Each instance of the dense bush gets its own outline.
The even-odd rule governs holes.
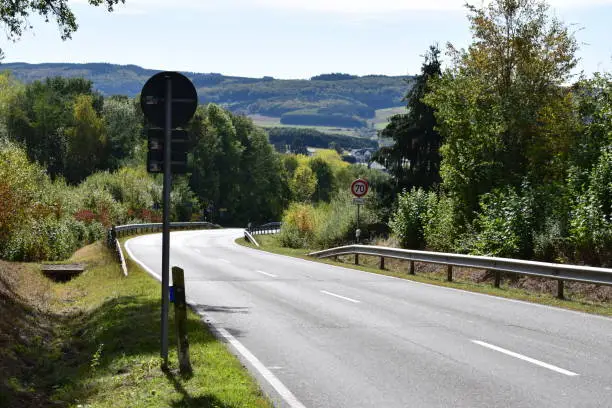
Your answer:
[[[357,225],[356,212],[356,206],[352,204],[352,198],[348,192],[340,192],[328,203],[320,203],[316,207],[310,204],[292,204],[286,211],[283,218],[283,227],[279,236],[280,245],[295,248],[324,248],[342,245],[354,242]],[[361,207],[360,218],[360,228],[362,232],[362,239],[370,239],[370,232],[379,221],[375,213],[367,204]]]
[[[459,229],[458,214],[455,201],[451,198],[443,195],[438,198],[428,194],[426,215],[423,227],[424,239],[428,249],[445,252],[452,252],[455,248],[455,241],[459,234]]]
[[[392,216],[389,225],[403,247],[416,249],[422,247],[424,243],[424,228],[427,222],[427,209],[436,204],[436,198],[435,193],[427,193],[421,188],[414,188],[409,191],[405,191],[398,195],[398,204],[396,212]]]
[[[570,237],[576,248],[579,257],[591,262],[609,265],[612,261],[612,146],[603,149],[599,159],[589,175],[588,188],[577,199],[572,214],[570,225]]]
[[[78,187],[69,186],[61,177],[52,181],[40,166],[29,161],[25,151],[11,143],[4,141],[0,146],[0,258],[16,261],[60,260],[68,257],[81,246],[103,238],[106,229],[111,225],[128,221],[151,221],[152,215],[151,206],[160,200],[161,192],[158,184],[142,170],[123,169],[114,173],[103,172],[92,175]]]
[[[547,218],[540,229],[534,233],[533,240],[534,249],[533,250],[535,259],[548,262],[558,262],[563,260],[568,252],[568,241],[567,237],[564,233],[564,229],[560,220],[553,218]]]
[[[316,216],[316,210],[311,204],[301,203],[292,203],[285,212],[283,218],[283,226],[279,238],[281,245],[292,248],[308,247],[313,240],[317,223]]]
[[[462,241],[462,247],[470,253],[476,255],[529,258],[532,254],[533,244],[533,231],[534,219],[533,214],[534,202],[529,187],[525,186],[521,194],[517,193],[515,189],[509,187],[504,189],[497,190],[481,196],[479,204],[480,208],[472,225],[472,230],[465,234]]]
[[[105,231],[99,223],[86,224],[69,218],[58,220],[51,218],[42,218],[33,220],[15,231],[2,248],[1,256],[5,259],[15,261],[36,261],[43,260],[54,261],[68,258],[73,252],[81,246],[102,238]]]

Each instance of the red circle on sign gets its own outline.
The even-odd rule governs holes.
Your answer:
[[[369,189],[369,185],[367,181],[363,179],[357,179],[352,182],[351,187],[351,191],[354,196],[358,197],[362,197],[366,195]]]

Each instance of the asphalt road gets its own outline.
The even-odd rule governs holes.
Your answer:
[[[234,240],[242,235],[242,230],[209,230],[171,233],[171,264],[185,269],[187,298],[228,341],[278,406],[304,407],[555,407],[612,407],[612,319],[429,285],[266,253],[237,245]],[[154,273],[161,274],[161,234],[140,236],[127,242],[129,253]]]

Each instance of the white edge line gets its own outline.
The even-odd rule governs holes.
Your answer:
[[[567,376],[578,376],[579,374],[541,361],[500,347],[482,341],[476,340],[470,340],[474,343],[479,345],[499,352],[516,358],[521,360],[526,361],[544,368],[563,374]]]
[[[310,260],[274,253],[259,249],[243,246],[234,242],[238,236],[232,239],[234,246],[250,251],[256,251],[260,254],[285,258],[304,262],[312,264],[318,264],[340,269],[365,273],[389,279],[402,281],[411,284],[422,285],[430,287],[438,288],[449,291],[453,291],[476,296],[485,297],[502,301],[527,305],[557,311],[564,312],[586,317],[598,319],[610,322],[612,318],[606,316],[594,314],[573,310],[515,299],[508,298],[470,291],[462,289],[438,285],[392,276],[351,268],[350,266],[345,266],[322,263]]]
[[[216,331],[240,353],[266,380],[280,395],[291,408],[306,408],[268,368],[267,368],[241,343],[234,337],[224,329],[219,327],[213,326]]]
[[[291,408],[306,408],[284,384],[268,369],[264,365],[258,358],[251,353],[248,349],[226,330],[217,326],[215,322],[209,317],[207,317],[208,321],[206,322],[220,337],[228,342],[242,357],[248,361],[251,365],[274,389]],[[159,280],[162,278],[154,272],[134,256],[129,247],[130,238],[124,245],[129,256],[146,271],[151,275]],[[204,313],[197,312],[193,304],[189,301],[187,302],[195,312],[204,317]]]
[[[260,270],[256,270],[256,272],[270,277],[275,278],[278,276],[270,273],[268,273],[267,272]]]
[[[343,296],[330,292],[323,290],[319,291],[330,296],[332,296],[345,300],[355,303],[362,303],[358,300],[357,300]]]
[[[228,260],[223,258],[218,258],[219,261],[226,263],[228,263],[228,264],[232,262]]]

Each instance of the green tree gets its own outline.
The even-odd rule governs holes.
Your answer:
[[[298,154],[307,155],[308,153],[307,149],[301,137],[296,137],[291,144],[291,145],[290,149],[292,154]]]
[[[300,164],[296,170],[293,177],[290,182],[290,186],[293,197],[296,201],[303,202],[307,202],[311,200],[313,195],[315,192],[317,183],[317,179],[315,174],[307,164]]]
[[[223,223],[235,225],[245,225],[248,221],[255,222],[278,220],[288,200],[289,192],[286,173],[280,158],[268,141],[266,133],[255,126],[251,120],[243,116],[234,115],[211,103],[206,107],[200,107],[188,127],[193,147],[190,157],[190,185],[205,209],[211,206],[217,210],[226,208]]]
[[[7,135],[9,139],[24,146],[30,159],[39,163],[44,166],[52,177],[64,175],[66,163],[67,139],[66,130],[73,126],[75,101],[78,95],[88,95],[92,98],[90,104],[98,115],[102,109],[103,99],[101,95],[93,91],[91,82],[80,78],[66,78],[56,77],[28,84],[23,91],[17,94],[9,108],[7,118]]]
[[[105,162],[107,153],[107,141],[103,122],[92,106],[93,98],[89,95],[78,95],[75,101],[73,117],[73,126],[66,130],[66,136],[67,149],[66,156],[66,171],[65,176],[69,182],[76,183],[82,180],[97,169]]]
[[[135,108],[134,102],[125,97],[112,97],[104,100],[103,111],[103,118],[107,134],[109,149],[109,155],[107,167],[112,170],[120,167],[134,157],[137,150],[140,146],[141,134],[142,130],[141,121]]]
[[[203,106],[199,106],[188,127],[188,130],[193,146],[189,164],[191,172],[189,184],[196,194],[202,203],[206,203],[207,206],[212,204],[213,208],[220,208],[220,195],[221,173],[219,169],[216,165],[216,157],[221,154],[221,135],[213,129],[207,118],[208,114],[208,109]]]
[[[437,46],[430,46],[421,69],[421,74],[416,77],[412,86],[406,96],[408,113],[391,116],[389,123],[381,133],[382,137],[393,139],[394,144],[388,147],[383,147],[374,155],[373,160],[383,163],[390,171],[396,179],[398,191],[415,186],[427,188],[440,181],[439,169],[440,163],[439,149],[441,142],[441,138],[436,128],[436,121],[433,108],[423,102],[423,98],[430,90],[431,79],[439,78],[441,74],[440,52]]]
[[[478,196],[496,187],[507,184],[519,187],[525,176],[539,182],[558,178],[563,172],[564,160],[576,123],[571,114],[572,99],[564,85],[571,77],[571,71],[576,64],[575,53],[577,47],[575,39],[565,26],[555,18],[549,16],[548,6],[540,0],[495,0],[479,8],[468,4],[469,19],[474,40],[467,50],[450,49],[453,59],[453,66],[445,72],[441,79],[433,82],[431,91],[424,100],[435,109],[439,129],[443,139],[441,173],[445,189],[457,198],[466,218],[470,218],[478,206]],[[551,145],[552,140],[561,141]]]
[[[268,140],[267,134],[261,129],[254,126],[252,120],[244,116],[233,115],[232,119],[239,139],[244,149],[241,159],[239,179],[240,187],[240,200],[234,217],[241,221],[243,226],[246,222],[260,223],[279,220],[285,207],[288,202],[289,190],[283,174],[283,166],[280,158]]]
[[[29,162],[26,153],[13,144],[0,141],[0,201],[3,205],[0,205],[0,247],[4,246],[6,242],[15,231],[19,227],[26,223],[33,215],[32,205],[38,197],[37,189],[41,180],[45,178],[44,173],[40,167]]]
[[[23,90],[23,85],[18,81],[14,77],[10,72],[6,71],[1,73],[0,74],[0,140],[8,138],[7,122],[11,108],[16,102],[16,98]]]
[[[329,202],[333,193],[336,191],[336,179],[332,168],[328,162],[321,158],[317,157],[312,159],[308,163],[316,178],[317,182],[315,190],[313,195],[317,201],[322,201]]]

